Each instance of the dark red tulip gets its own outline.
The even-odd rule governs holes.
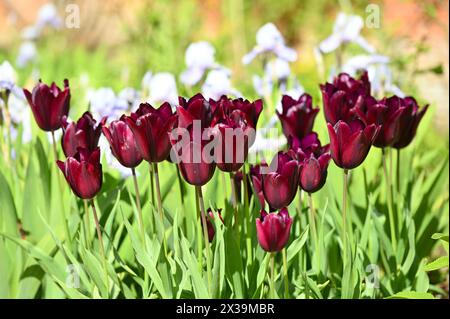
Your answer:
[[[305,93],[296,100],[287,95],[283,95],[281,103],[282,103],[282,113],[277,111],[277,114],[281,122],[283,132],[286,137],[293,136],[299,138],[303,138],[312,131],[315,118],[320,109],[312,107],[312,97],[308,94]]]
[[[331,158],[329,151],[329,144],[322,146],[316,132],[312,132],[302,139],[293,138],[290,143],[291,145],[291,150],[295,155],[300,164],[300,175],[299,179],[300,187],[305,191],[309,193],[315,192],[322,188],[326,181],[328,164]]]
[[[183,142],[183,138],[179,141],[171,140],[173,146],[180,143],[178,151],[174,148],[174,153],[182,175],[185,180],[191,185],[202,186],[206,184],[212,177],[214,173],[216,165],[214,161],[214,157],[210,154],[206,154],[205,147],[211,140],[204,140],[200,138],[194,140],[191,128],[188,132],[190,137]]]
[[[407,97],[403,99],[396,97],[390,98],[388,103],[400,105],[408,110],[405,113],[399,121],[399,137],[392,147],[399,149],[403,148],[409,145],[412,141],[415,136],[418,126],[428,108],[428,105],[426,105],[419,110],[419,107],[416,101],[413,97]]]
[[[102,119],[100,123],[97,123],[90,112],[85,112],[77,122],[68,123],[65,115],[62,120],[63,135],[61,141],[62,148],[66,157],[74,156],[77,152],[77,148],[84,148],[91,152],[97,147],[101,132],[101,127],[106,121],[106,117]]]
[[[248,100],[240,98],[234,99],[230,99],[224,95],[219,100],[215,101],[210,98],[210,103],[212,107],[213,115],[216,117],[226,116],[230,114],[235,110],[239,110],[245,114],[246,120],[249,126],[256,130],[257,123],[263,108],[263,103],[261,99],[252,102]]]
[[[77,153],[72,157],[68,157],[65,162],[57,160],[57,165],[63,173],[67,181],[75,194],[82,199],[92,199],[100,191],[102,184],[102,166],[100,163],[100,150],[98,147],[92,152],[90,152],[86,149],[79,148]]]
[[[110,145],[111,152],[120,163],[124,166],[130,168],[136,167],[141,163],[143,159],[138,148],[137,147],[135,138],[132,131],[129,127],[125,122],[125,116],[122,116],[120,120],[112,121],[109,127],[103,126],[102,129],[104,135],[108,141]]]
[[[208,208],[206,217],[206,221],[208,236],[209,242],[212,242],[214,238],[215,234],[214,218],[215,217],[213,212],[211,208]],[[224,224],[223,217],[222,219],[221,213],[222,209],[218,209],[217,212],[217,214],[222,224]],[[202,223],[202,227],[203,229],[203,225]]]
[[[338,121],[333,127],[329,122],[327,125],[330,138],[330,142],[331,156],[337,166],[346,169],[352,169],[360,165],[366,157],[379,131],[379,126],[373,124],[366,126],[359,120],[353,120],[348,124],[343,121]]]
[[[261,209],[264,209],[265,205],[265,200],[263,190],[263,178],[261,172],[261,167],[268,167],[267,163],[263,162],[260,164],[258,164],[250,167],[250,176],[252,180],[253,190],[257,196],[260,203]]]
[[[299,165],[298,161],[294,159],[287,153],[279,152],[274,157],[270,165],[268,174],[263,174],[263,188],[264,196],[271,208],[278,209],[287,206],[291,203],[295,196],[297,191],[299,179]]]
[[[49,86],[43,83],[39,79],[39,82],[30,93],[26,88],[23,91],[32,110],[36,122],[41,129],[45,131],[55,131],[61,127],[63,117],[68,115],[70,103],[70,94],[69,83],[67,79],[64,80],[64,90],[61,90],[54,82]]]
[[[240,169],[247,158],[249,146],[249,140],[254,138],[254,129],[248,126],[247,123],[245,114],[239,110],[234,110],[229,115],[222,118],[214,117],[212,124],[214,127],[219,144],[216,149],[215,160],[218,168],[223,171],[228,172],[234,172]]]
[[[167,103],[162,104],[159,109],[155,109],[149,103],[141,103],[137,111],[129,116],[122,118],[130,128],[134,135],[137,147],[145,160],[152,163],[155,163],[163,161],[169,156],[171,146],[169,134],[174,127],[177,118],[175,114],[173,114],[170,104],[166,102]]]
[[[201,129],[205,128],[210,127],[212,120],[213,116],[210,103],[204,98],[202,94],[199,93],[187,100],[182,97],[179,97],[179,107],[177,107],[178,121],[178,128],[189,128],[193,125],[193,121],[196,120],[200,121]]]
[[[277,252],[282,250],[286,245],[289,239],[290,235],[290,231],[292,223],[292,218],[289,217],[288,209],[284,207],[277,213],[267,213],[263,210],[261,210],[261,217],[256,219],[257,236],[259,243],[264,250],[268,252]]]
[[[358,81],[345,73],[341,73],[334,79],[333,83],[327,83],[324,85],[320,85],[320,87],[322,94],[324,109],[324,113],[327,123],[334,125],[340,120],[346,121],[348,122],[354,119],[356,115],[352,110],[357,104],[364,103],[365,98],[370,97],[370,83],[368,79],[367,72],[364,72]]]

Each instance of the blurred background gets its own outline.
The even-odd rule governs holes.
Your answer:
[[[231,0],[227,1],[199,0],[158,1],[154,0],[101,1],[97,0],[56,0],[52,2],[57,10],[60,21],[38,31],[33,28],[42,17],[42,7],[47,4],[48,0],[0,0],[0,63],[6,59],[11,63],[18,75],[18,84],[31,87],[40,76],[46,82],[54,80],[60,84],[65,77],[70,78],[76,102],[76,88],[89,88],[110,87],[117,92],[126,87],[139,87],[146,72],[170,72],[175,75],[179,94],[191,93],[179,84],[179,75],[185,68],[185,52],[190,43],[197,41],[209,41],[215,49],[215,59],[222,65],[230,69],[233,86],[250,98],[258,95],[253,87],[252,76],[263,72],[261,64],[256,61],[244,66],[241,58],[255,46],[255,35],[258,29],[267,22],[273,22],[284,37],[286,44],[297,51],[298,59],[290,65],[291,70],[303,87],[314,96],[319,97],[318,84],[325,80],[318,70],[318,62],[313,50],[332,33],[335,20],[339,12],[358,15],[366,20],[369,2],[354,0],[331,1],[317,0],[296,1],[292,0]],[[389,57],[394,83],[406,94],[418,95],[420,101],[432,104],[435,126],[439,135],[448,137],[449,77],[449,55],[448,26],[449,4],[447,0],[386,0],[370,2],[380,9],[380,23],[375,27],[363,27],[362,34],[378,53]],[[76,4],[79,11],[79,26],[66,27],[72,20],[72,4]],[[332,73],[334,55],[324,55],[324,65],[327,75]],[[361,50],[358,46],[350,45],[347,50],[357,55]],[[85,108],[85,100],[78,100],[79,108]]]

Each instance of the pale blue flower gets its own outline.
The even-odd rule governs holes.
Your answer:
[[[185,56],[185,61],[187,68],[180,76],[180,79],[182,83],[188,86],[192,86],[199,82],[203,76],[205,72],[209,69],[215,68],[218,66],[215,61],[215,49],[209,42],[203,41],[191,43],[186,51]]]
[[[21,45],[19,49],[19,53],[17,57],[16,62],[17,66],[21,68],[25,67],[30,63],[35,61],[37,57],[37,49],[35,43],[30,41],[26,41],[21,44]]]
[[[209,99],[209,98],[217,100],[223,95],[231,95],[236,97],[240,97],[241,93],[232,86],[230,78],[231,74],[230,70],[223,68],[215,70],[211,70],[208,74],[204,83],[202,87],[202,92],[205,98]]]
[[[257,56],[264,53],[272,53],[277,57],[283,60],[291,62],[295,61],[297,58],[297,54],[295,50],[286,46],[285,41],[283,37],[279,31],[273,23],[267,23],[260,28],[257,32],[256,37],[256,46],[247,54],[242,58],[242,64],[248,64]]]
[[[108,117],[108,122],[118,119],[121,115],[129,110],[129,106],[128,102],[124,99],[118,97],[111,88],[104,87],[96,90],[92,90],[88,91],[88,98],[90,105],[91,111],[95,119],[100,119],[104,117]]]
[[[7,90],[12,91],[13,88],[16,84],[17,79],[17,75],[14,69],[11,64],[7,61],[6,60],[1,64],[0,65],[0,90]]]
[[[157,73],[153,75],[149,72],[147,72],[142,80],[142,84],[144,91],[147,96],[144,100],[148,100],[152,104],[161,104],[167,102],[174,106],[178,104],[178,95],[176,81],[175,76],[171,73],[167,72],[163,72]]]
[[[131,109],[138,107],[141,101],[141,94],[135,89],[131,87],[126,87],[119,92],[118,97],[118,98],[126,101]]]
[[[266,96],[271,94],[273,90],[275,84],[277,84],[279,91],[286,91],[286,84],[289,77],[291,73],[290,67],[288,62],[282,59],[276,58],[269,61],[265,66],[265,72],[263,76],[254,75],[252,79],[254,87],[257,93],[261,96]]]
[[[36,24],[36,26],[41,28],[41,29],[46,26],[49,26],[56,29],[60,28],[62,25],[62,20],[57,11],[57,10],[56,6],[52,3],[46,3],[39,9]]]
[[[333,33],[319,44],[319,49],[321,53],[329,53],[334,51],[338,48],[345,44],[352,42],[357,44],[361,47],[366,51],[370,53],[374,53],[375,51],[374,47],[369,44],[360,34],[364,24],[363,20],[360,16],[354,15],[348,15],[342,12],[337,15],[333,28]]]

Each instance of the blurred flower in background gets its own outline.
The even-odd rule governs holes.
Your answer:
[[[292,62],[297,59],[297,54],[295,50],[286,46],[285,42],[283,37],[277,28],[273,23],[267,23],[260,28],[257,32],[256,37],[256,46],[248,53],[242,58],[242,64],[249,64],[253,59],[259,55],[263,54],[272,53],[277,57],[286,61]]]
[[[127,100],[123,98],[118,97],[115,93],[112,88],[104,87],[94,90],[92,89],[88,91],[88,99],[90,104],[90,108],[93,115],[97,119],[107,117],[109,122],[119,118],[125,112],[129,111],[129,104]]]
[[[231,95],[235,97],[240,97],[243,95],[233,87],[231,83],[231,71],[225,68],[221,68],[216,70],[211,70],[208,74],[204,83],[202,86],[202,92],[205,98],[209,99],[209,98],[217,100],[223,95]]]
[[[34,62],[37,58],[37,49],[35,43],[31,41],[27,41],[22,43],[19,49],[19,52],[16,61],[17,66],[20,68],[26,67],[28,64]]]
[[[342,12],[337,15],[333,28],[333,33],[319,44],[319,49],[321,53],[330,53],[343,46],[351,42],[358,44],[362,48],[366,51],[370,53],[375,53],[375,48],[366,41],[360,34],[364,24],[363,20],[360,16],[354,15],[348,15]]]
[[[198,83],[208,69],[218,68],[218,65],[215,61],[215,49],[209,42],[203,41],[191,43],[186,51],[185,56],[185,61],[187,69],[181,73],[180,78],[182,83],[188,86],[192,86]]]
[[[166,101],[172,105],[173,109],[178,102],[178,94],[176,81],[175,77],[172,73],[166,72],[162,72],[154,74],[153,75],[149,70],[144,76],[141,83],[143,91],[144,101],[148,102],[155,105],[162,104]]]

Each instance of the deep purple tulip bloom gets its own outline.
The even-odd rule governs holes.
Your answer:
[[[326,181],[328,164],[331,158],[329,151],[329,144],[322,146],[316,132],[312,132],[302,139],[292,139],[290,143],[291,145],[291,150],[295,155],[300,164],[300,175],[299,179],[300,187],[305,191],[309,193],[315,192],[322,188]]]
[[[90,152],[86,149],[79,148],[77,153],[72,157],[68,157],[65,162],[57,160],[57,165],[63,173],[69,185],[77,196],[83,199],[92,199],[100,191],[102,184],[102,166],[100,163],[100,150],[98,147],[92,152]]]
[[[298,161],[294,159],[287,153],[279,152],[274,157],[270,165],[269,174],[262,174],[263,180],[263,190],[264,196],[271,208],[278,209],[289,205],[295,197],[297,191],[299,179],[299,165]]]
[[[367,72],[364,72],[358,81],[345,73],[341,73],[334,79],[333,83],[327,83],[324,85],[319,85],[322,93],[324,109],[324,113],[327,123],[334,125],[340,120],[348,122],[356,118],[356,114],[351,110],[359,104],[363,103],[366,98],[370,97],[370,83],[368,79]]]
[[[39,82],[33,89],[31,93],[26,89],[22,89],[32,110],[36,122],[41,129],[45,131],[55,131],[61,127],[63,117],[68,115],[70,103],[70,94],[69,83],[66,78],[64,81],[64,90],[61,90],[54,82],[49,86],[39,80]]]
[[[157,163],[165,160],[169,156],[171,145],[169,135],[176,123],[177,118],[175,114],[173,114],[170,104],[166,102],[167,103],[162,104],[159,109],[155,109],[149,103],[141,103],[137,111],[129,116],[123,118],[126,123],[130,128],[134,135],[137,147],[145,160],[151,163]]]
[[[206,217],[206,221],[208,236],[209,242],[212,242],[214,238],[215,234],[214,218],[215,217],[213,212],[211,208],[208,208]],[[223,217],[222,219],[221,213],[222,209],[218,209],[217,212],[217,214],[222,224],[224,224]],[[202,224],[201,223],[203,229],[203,222]]]
[[[263,190],[263,178],[261,172],[261,166],[265,167],[269,166],[264,162],[263,163],[255,165],[250,167],[250,176],[252,181],[253,189],[260,203],[261,209],[265,209],[265,200]]]
[[[239,110],[245,114],[247,124],[255,130],[257,125],[258,120],[263,108],[263,103],[261,99],[252,102],[248,100],[240,98],[234,99],[230,99],[224,95],[219,100],[215,101],[210,99],[212,110],[214,117],[218,117],[229,116],[234,110]]]
[[[246,116],[241,110],[234,110],[229,115],[222,118],[214,117],[212,124],[219,142],[219,144],[216,149],[215,159],[217,167],[221,170],[227,172],[234,172],[240,169],[243,165],[248,156],[249,140],[254,139],[254,130],[247,125]]]
[[[338,121],[333,127],[329,122],[327,125],[330,138],[330,143],[331,155],[336,165],[344,169],[352,169],[360,165],[366,157],[379,131],[379,126],[373,124],[366,126],[359,120],[353,120],[348,124],[343,121]]]
[[[130,168],[135,168],[141,163],[143,159],[137,146],[135,138],[133,133],[129,127],[125,122],[125,116],[122,116],[120,120],[112,121],[109,127],[103,126],[102,129],[104,135],[108,141],[110,145],[111,152],[120,163],[124,166]]]
[[[100,123],[97,123],[90,112],[85,112],[79,119],[77,122],[68,123],[66,116],[63,117],[62,122],[63,135],[61,140],[61,144],[65,155],[68,157],[74,156],[77,152],[77,148],[83,148],[91,152],[97,147],[101,132],[101,127],[106,121],[106,117],[103,118]]]
[[[286,137],[293,136],[299,138],[303,138],[312,131],[315,118],[320,108],[313,108],[312,103],[312,97],[308,94],[305,93],[296,100],[287,95],[283,95],[281,103],[282,103],[282,113],[277,111],[277,114],[281,122],[283,132]]]
[[[426,105],[419,110],[419,107],[416,101],[413,97],[407,97],[403,99],[397,97],[393,97],[389,99],[389,103],[400,105],[407,110],[404,115],[399,121],[399,137],[392,147],[399,149],[403,148],[409,145],[412,141],[415,136],[418,126],[428,108],[428,105]]]
[[[268,252],[277,252],[282,250],[286,245],[289,239],[290,235],[290,231],[292,223],[292,218],[289,217],[288,209],[284,207],[277,213],[267,213],[263,210],[261,210],[261,218],[257,218],[256,221],[257,236],[259,243],[264,250]]]
[[[177,107],[178,123],[178,128],[184,128],[188,129],[193,125],[193,121],[196,120],[200,121],[201,130],[202,129],[210,127],[213,117],[210,103],[204,98],[202,94],[199,93],[187,100],[182,97],[179,97],[179,106]]]

